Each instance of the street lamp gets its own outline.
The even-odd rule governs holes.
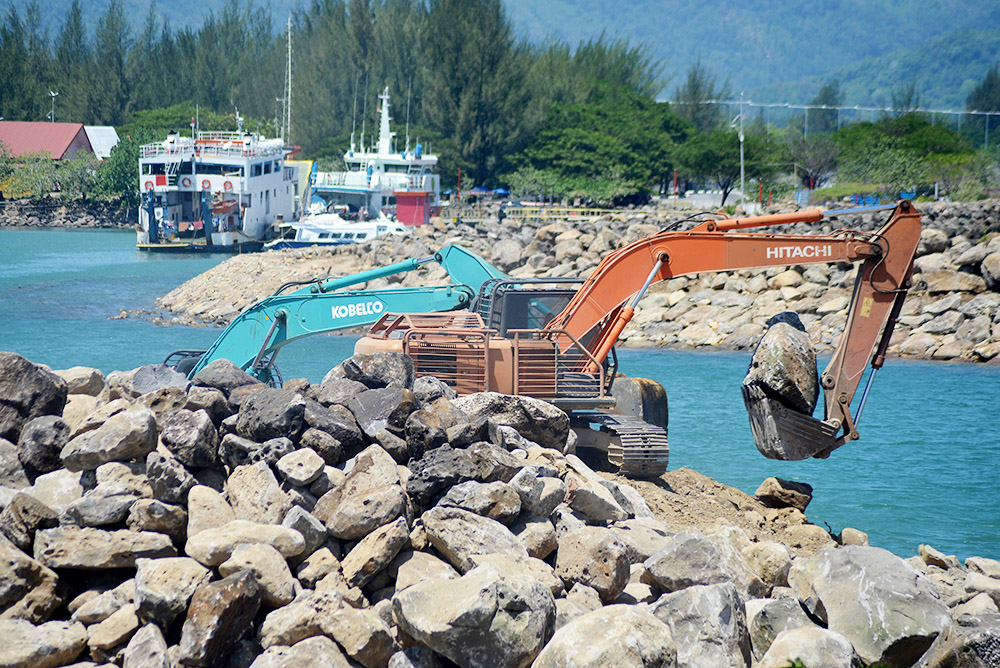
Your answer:
[[[49,93],[51,100],[51,108],[49,116],[51,122],[55,122],[54,111],[54,98],[60,94],[58,92],[54,92],[50,90]]]
[[[735,127],[736,121],[739,120],[739,134],[738,134],[740,145],[740,203],[745,206],[744,202],[745,198],[745,179],[744,156],[743,101],[744,93],[741,90],[740,97],[740,114],[730,122],[730,127]]]

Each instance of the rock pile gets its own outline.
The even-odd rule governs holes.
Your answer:
[[[60,198],[46,197],[39,200],[19,200],[0,202],[0,228],[15,227],[125,228],[129,228],[136,224],[137,213],[116,205],[97,202],[87,203],[73,202],[64,204]]]
[[[162,298],[158,304],[178,316],[166,322],[227,324],[245,307],[269,295],[285,282],[329,275],[347,275],[407,258],[427,256],[448,242],[460,243],[516,277],[575,277],[588,275],[608,252],[682,220],[689,212],[653,207],[610,214],[598,220],[550,221],[520,221],[490,217],[473,225],[449,219],[415,230],[413,235],[334,249],[313,249],[273,252],[236,257],[188,282]],[[764,333],[767,319],[786,310],[798,312],[817,351],[834,348],[844,328],[854,280],[853,266],[820,264],[678,277],[652,287],[621,338],[622,344],[752,349]],[[1000,206],[999,200],[962,204],[920,204],[924,226],[915,273],[915,281],[889,348],[890,354],[975,361],[1000,360]],[[884,223],[887,213],[850,215],[817,227],[801,224],[768,228],[780,232],[830,234],[837,228],[872,230]],[[433,285],[448,282],[445,273],[434,264],[423,271],[370,282],[369,289],[401,285]]]
[[[594,471],[572,452],[575,439],[566,415],[542,401],[484,393],[460,398],[433,377],[415,378],[409,357],[392,354],[355,356],[332,370],[319,386],[292,379],[280,389],[263,386],[223,359],[208,366],[191,381],[159,364],[104,376],[85,367],[52,372],[11,353],[0,353],[0,583],[0,667],[167,668],[177,666],[427,668],[441,667],[784,666],[798,658],[811,667],[881,662],[888,666],[944,667],[959,653],[975,665],[991,665],[1000,637],[1000,562],[976,557],[960,562],[928,547],[908,562],[867,544],[863,533],[847,530],[836,540],[803,520],[811,489],[773,478],[757,494],[770,507],[725,493],[718,484],[681,469],[663,477],[674,498],[689,480],[718,501],[712,519],[725,522],[727,506],[758,525],[797,526],[823,534],[820,540],[782,544],[728,525],[711,532],[691,530],[687,517],[659,519],[635,487]]]

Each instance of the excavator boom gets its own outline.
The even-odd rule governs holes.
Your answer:
[[[189,370],[179,366],[191,378],[212,361],[223,358],[228,359],[247,372],[264,381],[272,380],[273,359],[282,346],[305,336],[336,331],[373,323],[385,312],[446,312],[468,307],[481,284],[492,278],[507,278],[505,274],[475,254],[452,243],[444,247],[432,256],[412,259],[349,276],[310,281],[295,291],[282,295],[283,289],[247,308],[236,317],[207,351],[184,351],[188,360],[195,360]],[[343,289],[375,279],[413,270],[434,261],[444,268],[452,281],[450,285],[349,291]]]

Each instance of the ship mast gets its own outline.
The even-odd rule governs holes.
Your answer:
[[[292,31],[291,16],[289,13],[287,24],[287,56],[285,78],[282,120],[281,127],[281,139],[287,146],[291,141],[291,111],[292,89]]]

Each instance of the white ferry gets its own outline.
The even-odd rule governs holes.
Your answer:
[[[405,235],[410,231],[404,224],[382,217],[373,220],[356,222],[346,221],[335,213],[322,213],[308,216],[295,223],[287,223],[281,226],[282,237],[268,242],[264,246],[264,250],[275,250],[316,246],[331,246],[364,242],[384,235]]]
[[[389,100],[388,87],[379,96],[380,103],[379,114],[380,122],[378,144],[371,150],[365,150],[363,133],[360,152],[355,145],[353,132],[350,149],[344,154],[345,171],[317,172],[312,188],[313,196],[322,198],[326,210],[345,209],[360,220],[372,220],[391,213],[397,221],[407,225],[421,225],[440,210],[440,177],[432,171],[438,163],[437,156],[424,153],[420,143],[411,151],[408,136],[403,151],[397,151],[395,144],[396,133],[390,131]]]
[[[297,168],[285,164],[286,148],[281,139],[269,139],[242,131],[242,119],[238,119],[238,132],[197,132],[195,137],[184,137],[172,132],[165,141],[141,146],[139,163],[139,184],[142,194],[137,235],[137,248],[147,251],[175,251],[238,252],[259,250],[266,241],[276,236],[276,227],[284,221],[293,219],[298,187]]]

